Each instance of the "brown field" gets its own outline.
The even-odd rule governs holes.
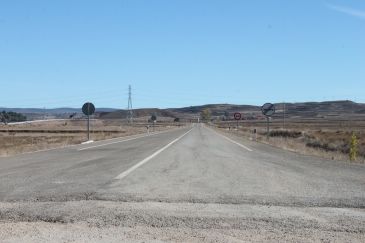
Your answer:
[[[86,121],[80,120],[70,120],[66,121],[52,121],[35,123],[12,125],[0,125],[0,156],[8,156],[23,153],[49,149],[65,147],[71,145],[79,144],[87,140],[86,127]],[[100,140],[128,136],[145,133],[147,132],[147,123],[140,122],[136,122],[131,125],[121,121],[115,120],[91,120],[91,140],[95,141]],[[184,125],[170,122],[161,122],[156,124],[155,129],[151,127],[149,129],[150,132],[156,131],[160,131]]]
[[[358,141],[358,151],[357,162],[365,163],[365,121],[355,120],[350,121],[342,120],[322,120],[318,119],[298,120],[293,119],[285,121],[272,120],[270,124],[270,136],[267,140],[267,125],[266,121],[240,121],[237,128],[237,122],[222,122],[214,123],[214,126],[227,132],[236,134],[247,138],[251,140],[255,140],[275,146],[303,154],[309,155],[313,155],[331,159],[342,160],[348,161],[349,157],[350,141],[352,133],[356,134]],[[258,132],[254,135],[254,129]]]

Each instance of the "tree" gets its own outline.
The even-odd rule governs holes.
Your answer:
[[[19,122],[26,121],[27,117],[22,114],[14,112],[9,111],[11,112],[2,111],[0,114],[0,120],[6,124],[9,122]]]
[[[153,123],[154,122],[157,120],[157,115],[155,114],[153,114],[150,119]]]
[[[211,117],[211,111],[208,109],[204,109],[201,113],[201,119],[204,121],[210,121]]]
[[[0,115],[0,121],[4,123],[6,126],[7,124],[7,120],[8,120],[5,115],[4,112],[1,112]]]

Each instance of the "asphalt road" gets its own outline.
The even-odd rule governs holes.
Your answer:
[[[228,235],[230,240],[287,240],[292,241],[348,239],[361,242],[365,239],[365,166],[301,155],[222,134],[201,124],[161,133],[116,139],[54,150],[20,155],[0,159],[0,218],[4,223],[3,228],[24,227],[23,231],[12,234],[0,230],[0,236],[10,241],[22,239],[24,232],[31,231],[34,239],[43,241],[36,232],[52,231],[55,225],[45,227],[41,223],[81,224],[86,222],[87,227],[76,233],[64,237],[92,237],[94,225],[115,227],[111,239],[140,241],[155,239],[179,241],[209,241],[213,240],[224,241]],[[139,228],[138,235],[125,233],[126,228]],[[124,238],[118,238],[120,231],[124,232]],[[108,235],[112,231],[104,231],[102,235]],[[61,240],[57,238],[44,238],[48,240]],[[23,222],[32,222],[31,227]],[[96,238],[88,238],[91,242]]]

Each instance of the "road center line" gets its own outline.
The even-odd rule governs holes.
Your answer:
[[[224,138],[232,143],[233,143],[247,150],[248,151],[252,152],[253,150],[244,145],[241,144],[221,134],[210,128],[207,128],[212,131],[218,135]]]
[[[193,130],[193,128],[191,129],[179,137],[168,144],[151,155],[141,161],[127,170],[122,173],[116,177],[115,178],[115,179],[120,180],[124,178],[134,171],[135,170],[152,159],[165,150],[175,143],[181,139],[186,135]]]
[[[160,134],[176,130],[178,129],[172,129],[172,130],[161,131],[161,132],[150,133],[146,135],[138,136],[133,136],[133,138],[126,139],[112,142],[108,143],[101,144],[88,147],[84,148],[77,149],[79,150],[77,151],[81,151],[90,149],[105,146],[120,143],[129,141],[137,139],[146,137]],[[113,139],[109,139],[109,140],[122,139],[120,138],[115,138]],[[108,141],[107,140],[103,140],[106,141]],[[177,128],[179,129],[181,128]]]

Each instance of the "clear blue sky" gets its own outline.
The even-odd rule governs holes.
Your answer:
[[[178,107],[211,103],[260,104],[267,102],[279,102],[314,101],[348,99],[365,103],[365,1],[361,0],[304,0],[300,1],[286,0],[236,0],[156,0],[104,1],[80,0],[36,1],[0,0],[0,107],[79,107],[86,101],[93,101],[97,107],[127,108],[127,85],[132,84],[134,107]]]

